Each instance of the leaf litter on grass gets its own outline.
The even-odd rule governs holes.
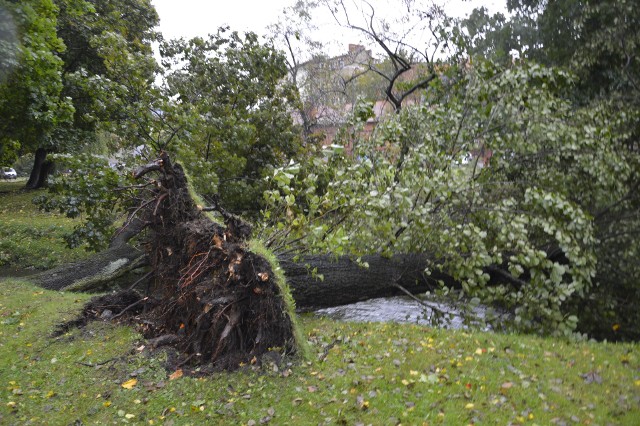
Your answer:
[[[21,322],[0,325],[0,360],[5,367],[0,372],[0,424],[40,424],[46,421],[68,424],[79,420],[84,423],[209,424],[340,424],[467,424],[471,423],[500,424],[634,424],[640,409],[640,366],[636,345],[616,345],[601,343],[576,343],[532,337],[470,332],[452,332],[411,325],[342,323],[321,319],[301,318],[313,353],[309,361],[295,362],[276,371],[249,365],[237,373],[169,380],[177,370],[166,370],[163,356],[136,349],[145,345],[140,336],[129,328],[96,323],[83,330],[70,330],[56,341],[46,338],[63,316],[71,317],[81,307],[84,296],[48,292],[33,295],[41,291],[21,282],[3,282],[0,288],[2,312],[21,312]]]

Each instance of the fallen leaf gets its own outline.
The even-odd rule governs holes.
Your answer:
[[[169,379],[172,380],[177,379],[183,376],[183,372],[182,369],[179,369],[177,370],[169,376]]]
[[[131,389],[136,385],[138,381],[136,378],[131,378],[133,379],[128,380],[121,384],[121,387],[125,389]]]
[[[272,417],[268,416],[266,416],[260,419],[260,424],[265,424],[269,423],[272,419]]]
[[[503,389],[510,389],[513,385],[513,383],[511,382],[506,382],[501,385],[502,390]]]
[[[357,403],[360,409],[363,410],[367,410],[369,407],[369,401],[365,400],[362,396],[358,396],[357,399]]]
[[[584,380],[586,384],[596,383],[600,385],[603,381],[602,377],[597,373],[597,372],[593,371],[588,373],[580,375]]]

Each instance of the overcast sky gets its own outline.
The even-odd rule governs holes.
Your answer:
[[[160,30],[167,39],[183,37],[205,36],[210,33],[215,33],[218,27],[228,24],[232,30],[245,31],[249,30],[259,34],[266,34],[266,27],[276,21],[284,8],[295,3],[295,0],[151,0],[160,17]],[[440,0],[445,6],[448,13],[457,17],[465,16],[475,7],[485,5],[490,11],[503,10],[506,0]],[[370,0],[372,4],[383,3],[393,3],[388,0]],[[345,40],[344,45],[348,44],[350,40]]]

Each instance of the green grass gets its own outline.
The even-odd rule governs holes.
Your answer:
[[[72,231],[77,221],[59,215],[41,212],[37,208],[32,202],[33,197],[42,193],[41,191],[23,191],[25,181],[0,181],[0,267],[15,269],[46,269],[67,262],[83,258],[88,254],[82,249],[68,249],[63,239],[64,235]]]
[[[609,424],[636,425],[640,420],[640,358],[637,344],[576,343],[525,336],[441,330],[411,325],[343,323],[309,317],[301,317],[301,326],[310,348],[310,359],[275,370],[246,371],[220,374],[205,378],[182,377],[172,380],[163,367],[164,354],[151,355],[140,349],[145,343],[132,328],[97,322],[54,339],[49,336],[56,323],[72,318],[89,296],[46,291],[15,279],[0,282],[0,424],[70,424],[80,420],[83,424],[257,424],[271,416],[271,424],[311,425],[322,424],[474,424]],[[121,386],[136,376],[130,390]]]
[[[183,377],[172,380],[164,367],[164,353],[149,354],[140,335],[133,328],[97,322],[81,330],[72,330],[57,339],[49,337],[56,324],[72,318],[88,299],[88,295],[45,291],[23,281],[0,278],[0,425],[47,424],[191,424],[258,424],[271,418],[270,424],[312,425],[321,424],[445,424],[449,425],[480,424],[607,424],[640,425],[640,357],[637,344],[578,343],[527,336],[440,330],[411,325],[344,323],[310,317],[298,317],[298,331],[308,343],[308,356],[276,371],[250,368],[200,379]],[[36,193],[20,191],[23,182],[0,182],[0,263],[17,268],[44,268],[85,256],[84,250],[67,250],[60,237],[71,230],[76,222],[63,217],[39,212],[30,201]]]

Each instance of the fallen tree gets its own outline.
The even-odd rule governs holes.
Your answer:
[[[285,274],[288,286],[298,309],[305,311],[317,308],[336,306],[375,298],[395,295],[405,293],[420,294],[438,287],[440,281],[452,286],[458,285],[453,278],[445,274],[435,272],[428,276],[424,275],[424,270],[430,263],[426,255],[406,254],[388,258],[377,255],[364,256],[361,260],[369,265],[366,269],[348,256],[337,257],[330,255],[309,255],[299,260],[294,260],[292,256],[279,256],[278,261]],[[45,288],[53,290],[78,291],[100,291],[109,288],[147,284],[153,278],[147,270],[150,264],[147,254],[128,244],[122,244],[108,249],[82,261],[66,265],[32,276],[31,280]]]

